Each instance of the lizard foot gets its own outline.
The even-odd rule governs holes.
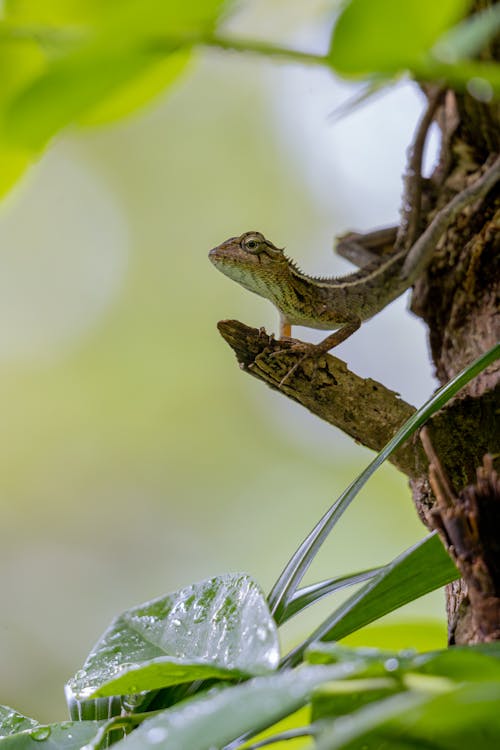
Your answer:
[[[307,360],[317,361],[318,357],[324,354],[324,350],[320,345],[295,341],[291,347],[284,351],[277,351],[270,355],[271,358],[285,356],[290,352],[303,352],[303,356],[299,358],[295,364],[289,369],[279,383],[279,387],[280,389],[299,367]]]

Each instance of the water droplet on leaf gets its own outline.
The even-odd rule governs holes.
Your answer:
[[[148,743],[152,744],[156,744],[160,743],[165,740],[168,735],[168,730],[164,728],[160,727],[154,727],[149,730],[146,735],[146,739]]]
[[[42,726],[34,729],[30,734],[31,738],[36,741],[43,741],[49,738],[51,734],[51,728],[48,726]]]
[[[399,660],[396,658],[392,657],[388,659],[387,659],[384,664],[385,669],[390,672],[395,671],[399,668]]]

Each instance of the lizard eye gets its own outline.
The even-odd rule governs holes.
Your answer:
[[[256,240],[247,240],[245,243],[245,247],[250,250],[253,250],[257,248],[258,246],[258,244]]]

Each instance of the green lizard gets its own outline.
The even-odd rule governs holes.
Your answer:
[[[338,329],[318,344],[295,342],[293,349],[305,352],[304,356],[285,377],[282,383],[304,359],[324,354],[343,341],[359,328],[362,322],[377,313],[411,286],[429,263],[437,243],[450,224],[466,206],[483,197],[500,179],[500,156],[480,178],[453,198],[434,218],[412,247],[393,254],[387,259],[377,261],[352,274],[339,278],[316,278],[303,273],[285,253],[257,231],[246,232],[238,237],[232,237],[210,251],[209,258],[220,271],[251,291],[270,300],[280,313],[280,338],[290,337],[292,324],[325,330]]]

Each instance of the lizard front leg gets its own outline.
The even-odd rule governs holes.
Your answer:
[[[308,359],[316,359],[325,354],[351,336],[355,331],[359,329],[362,321],[358,318],[354,318],[345,324],[339,329],[328,336],[320,342],[316,344],[303,342],[295,342],[290,349],[293,351],[302,351],[304,354],[285,375],[279,383],[280,388],[297,369],[301,365]],[[275,356],[281,353],[276,351]]]
[[[280,313],[279,329],[279,333],[280,339],[287,338],[291,338],[291,334],[292,326],[284,316]]]

